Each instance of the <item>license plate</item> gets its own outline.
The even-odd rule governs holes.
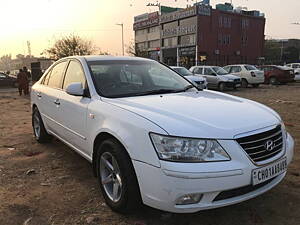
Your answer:
[[[262,183],[279,175],[283,173],[287,170],[287,160],[288,159],[284,158],[271,164],[267,166],[252,170],[252,181],[253,185],[256,185]]]

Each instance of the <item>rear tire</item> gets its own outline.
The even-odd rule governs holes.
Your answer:
[[[32,118],[32,122],[33,132],[36,140],[40,143],[47,143],[51,141],[52,140],[52,136],[48,134],[45,128],[40,114],[38,109],[36,107],[33,109]]]
[[[121,213],[130,213],[142,205],[141,197],[137,179],[131,160],[123,146],[115,139],[111,138],[106,140],[101,143],[97,150],[96,165],[97,175],[101,191],[107,205],[114,211]]]
[[[246,79],[242,79],[241,83],[241,87],[246,88],[248,87],[248,81]]]

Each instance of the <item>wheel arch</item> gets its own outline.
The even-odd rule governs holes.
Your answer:
[[[123,147],[124,151],[128,156],[131,159],[130,155],[127,150],[123,143],[114,135],[110,133],[107,131],[101,131],[95,138],[93,144],[92,162],[92,167],[94,176],[97,177],[96,164],[96,160],[95,160],[97,156],[98,146],[104,141],[108,139],[113,139],[115,140]]]

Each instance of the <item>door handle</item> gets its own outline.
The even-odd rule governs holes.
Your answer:
[[[55,103],[53,104],[60,105],[60,103],[59,99],[57,99],[53,102]]]
[[[42,96],[40,92],[35,93],[37,94],[37,97],[41,98]]]

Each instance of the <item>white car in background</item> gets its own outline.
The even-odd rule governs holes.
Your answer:
[[[300,82],[300,63],[290,63],[292,64],[288,64],[284,65],[290,68],[293,68],[294,70],[295,76],[294,80],[297,82]]]
[[[182,76],[183,76],[190,81],[195,84],[198,88],[203,89],[207,89],[207,79],[202,76],[195,76],[194,74],[184,67],[179,67],[171,66],[171,68],[181,75]]]
[[[32,120],[33,129],[36,140],[41,143],[49,142],[54,135],[89,161],[99,182],[99,187],[108,206],[119,212],[131,212],[140,207],[142,203],[161,210],[178,213],[188,213],[235,204],[255,197],[273,188],[284,179],[288,165],[292,160],[294,144],[293,138],[287,132],[280,116],[268,107],[253,101],[209,90],[199,91],[188,81],[168,67],[149,59],[130,57],[92,56],[75,56],[62,59],[53,64],[32,87],[31,94]],[[274,199],[278,193],[273,192]]]
[[[190,68],[190,70],[194,75],[198,76],[202,76],[206,78],[208,85],[209,88],[216,89],[223,91],[228,88],[236,89],[239,85],[240,87],[241,80],[240,78],[234,75],[230,74],[225,70],[221,67],[215,66],[194,66]]]
[[[229,72],[228,73],[235,75],[241,78],[241,86],[246,88],[249,84],[253,86],[254,87],[259,87],[259,85],[264,83],[265,79],[264,74],[265,73],[254,66],[252,65],[240,64],[238,65],[229,65],[224,67],[225,70]]]

